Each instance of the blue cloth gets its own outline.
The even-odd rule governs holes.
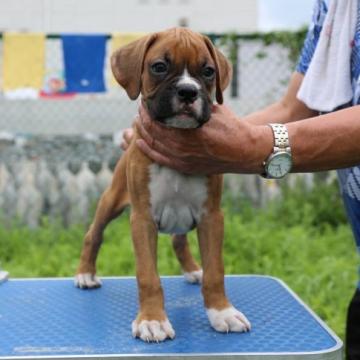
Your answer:
[[[66,92],[88,93],[91,92],[105,92],[104,75],[105,54],[106,42],[106,35],[62,35],[61,38],[62,39],[65,73]]]
[[[358,251],[360,252],[360,164],[357,166],[345,169],[338,170],[338,176],[342,195],[347,213],[354,235]],[[328,10],[329,0],[316,0],[312,19],[305,41],[296,70],[301,73],[305,74],[309,66],[320,36],[323,26],[324,20]],[[360,105],[360,0],[358,0],[357,25],[353,43],[353,47],[350,64],[353,90],[354,97],[348,106]],[[358,286],[360,290],[360,280]]]

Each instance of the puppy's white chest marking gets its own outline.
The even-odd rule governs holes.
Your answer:
[[[160,232],[166,233],[183,234],[191,230],[195,225],[199,223],[204,212],[204,204],[207,198],[207,180],[205,176],[188,176],[180,173],[175,170],[156,164],[151,164],[149,168],[150,178],[149,188],[150,192],[151,212]]]

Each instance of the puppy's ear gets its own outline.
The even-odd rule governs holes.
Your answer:
[[[141,38],[131,43],[120,48],[113,53],[111,57],[111,68],[114,76],[117,81],[126,91],[130,99],[134,100],[139,96],[141,88],[141,76],[143,71],[144,61],[147,51],[154,42],[158,34],[154,33]]]
[[[216,76],[216,99],[218,104],[223,104],[223,92],[229,84],[232,74],[232,66],[225,56],[216,48],[208,37],[204,36],[203,37],[206,45],[212,57],[215,64]]]

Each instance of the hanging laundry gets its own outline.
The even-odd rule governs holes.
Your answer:
[[[46,39],[45,60],[45,72],[43,82],[42,90],[40,93],[40,98],[59,98],[68,97],[68,93],[65,94],[65,84],[64,71],[63,56],[62,43],[61,39],[57,38]]]
[[[119,48],[128,44],[148,34],[144,32],[116,32],[112,34],[111,46],[110,57],[113,52],[114,52]],[[114,86],[119,86],[112,74],[110,67],[109,68],[111,81],[111,85]]]
[[[74,93],[66,92],[65,83],[62,43],[61,39],[58,38],[54,39],[47,39],[46,43],[45,58],[45,73],[43,81],[43,85],[42,89],[39,94],[41,99],[52,99],[50,100],[59,99],[63,100],[66,99],[72,99],[76,94]]]
[[[4,58],[3,53],[3,41],[0,41],[0,92],[2,88],[3,90],[3,56]],[[0,40],[2,40],[1,38]]]
[[[3,47],[4,58],[3,63],[3,87],[5,91],[20,89],[41,89],[44,75],[45,61],[45,35],[36,33],[5,33],[3,37],[4,44]]]
[[[64,59],[66,92],[90,93],[95,92],[105,92],[104,77],[105,49],[106,43],[106,35],[61,35]]]
[[[112,40],[111,44],[112,44],[111,48],[112,52],[123,46],[128,44],[148,34],[144,32],[116,32],[112,34]]]

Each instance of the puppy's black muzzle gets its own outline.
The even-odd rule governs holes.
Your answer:
[[[151,96],[147,98],[146,102],[151,118],[159,122],[169,126],[168,119],[173,118],[180,115],[185,114],[193,118],[196,123],[193,128],[200,127],[209,120],[211,112],[211,107],[212,101],[202,87],[198,88],[195,84],[182,83],[178,84],[180,78],[176,77],[172,82],[161,84],[155,93]],[[201,100],[200,111],[196,112],[192,106],[197,100]]]
[[[199,92],[195,85],[189,84],[181,84],[183,85],[178,85],[176,89],[176,94],[179,101],[188,104],[194,103],[198,98],[199,96]]]

